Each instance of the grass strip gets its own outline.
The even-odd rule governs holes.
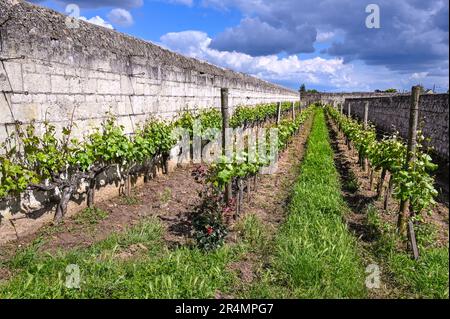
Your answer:
[[[356,240],[348,231],[342,217],[347,208],[341,195],[341,187],[338,173],[335,167],[323,110],[317,108],[311,133],[309,137],[306,154],[302,165],[299,179],[294,187],[292,199],[289,206],[287,219],[277,235],[276,241],[270,267],[261,272],[261,280],[248,290],[245,297],[288,298],[362,298],[366,296],[364,268],[360,257],[357,252]]]

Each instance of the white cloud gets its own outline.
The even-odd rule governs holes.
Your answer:
[[[133,25],[134,21],[132,16],[130,12],[124,9],[119,8],[115,8],[108,13],[108,19],[113,23],[123,27],[128,27],[132,25]]]
[[[301,60],[295,55],[291,55],[283,58],[273,55],[253,57],[245,53],[221,51],[209,48],[211,40],[206,33],[198,31],[182,31],[184,32],[169,33],[161,37],[161,44],[165,47],[183,54],[199,59],[208,61],[214,64],[241,72],[252,74],[267,80],[278,81],[301,81],[318,84],[322,82],[329,82],[336,77],[339,77],[340,72],[346,68],[342,59],[335,58],[331,59],[325,59],[320,57],[316,57],[311,59]]]
[[[335,34],[335,32],[318,32],[317,34],[316,41],[319,42],[325,42],[334,38]]]
[[[319,35],[317,41],[326,40],[332,31],[337,33],[324,52],[333,57],[343,57],[346,62],[363,61],[368,65],[386,66],[391,70],[406,73],[429,71],[438,68],[443,75],[442,82],[448,77],[448,71],[444,72],[442,65],[448,65],[449,37],[448,12],[449,4],[448,0],[431,0],[427,1],[413,0],[394,1],[390,0],[380,0],[376,2],[381,8],[381,29],[369,29],[364,26],[364,22],[367,17],[364,1],[346,0],[335,1],[327,0],[202,0],[203,6],[227,10],[239,10],[245,19],[249,18],[260,21],[260,25],[267,25],[278,31],[273,34],[266,32],[269,28],[242,28],[243,21],[231,28],[233,33],[229,41],[224,41],[225,32],[219,33],[212,40],[218,50],[238,51],[257,55],[259,46],[265,45],[272,49],[271,54],[278,54],[284,51],[293,54],[305,52],[297,48],[287,51],[293,38],[284,34],[297,34],[297,28],[306,25],[324,33]],[[271,46],[263,41],[267,39],[278,39],[282,45]],[[297,36],[294,41],[305,40]]]
[[[317,57],[306,59],[301,59],[296,55],[291,55],[284,57],[273,55],[254,57],[244,53],[223,51],[210,48],[211,39],[206,33],[199,31],[185,31],[168,33],[161,37],[161,45],[169,49],[191,57],[207,61],[213,64],[240,72],[247,73],[269,81],[292,85],[294,88],[305,82],[308,87],[314,86],[327,87],[334,91],[371,91],[378,89],[396,88],[400,90],[409,88],[417,82],[417,75],[393,71],[384,66],[369,66],[360,61],[347,64],[340,58],[329,58]],[[435,83],[439,86],[448,87],[448,79],[443,82],[438,76],[432,77],[422,74],[418,75],[427,77],[428,82]]]
[[[89,19],[83,16],[82,15],[79,19],[83,21],[87,22],[100,26],[111,29],[114,29],[112,25],[99,16],[96,16]]]
[[[415,80],[419,80],[425,78],[428,74],[428,72],[419,72],[417,73],[413,73],[410,77],[410,79]]]

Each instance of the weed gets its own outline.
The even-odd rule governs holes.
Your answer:
[[[120,199],[122,205],[133,206],[141,204],[141,199],[136,196],[122,196]]]
[[[353,171],[350,170],[346,179],[343,186],[344,188],[345,189],[352,193],[356,193],[359,189],[359,183],[357,178]]]
[[[86,208],[81,212],[77,214],[74,218],[75,223],[80,224],[94,225],[97,224],[108,216],[108,212],[105,211],[98,208]]]
[[[269,231],[267,227],[257,216],[253,214],[247,215],[238,222],[235,227],[235,230],[239,232],[244,243],[249,245],[252,250],[258,251],[262,251],[271,244],[269,241],[271,238]]]
[[[172,196],[172,190],[169,188],[165,188],[163,192],[160,195],[160,201],[164,204],[166,204],[171,200]]]

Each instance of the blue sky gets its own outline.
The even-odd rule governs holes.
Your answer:
[[[257,76],[269,81],[297,89],[302,82],[308,87],[324,91],[369,91],[391,88],[407,91],[414,84],[422,84],[429,89],[435,86],[437,92],[447,92],[449,83],[448,65],[449,36],[447,0],[395,0],[201,0],[51,0],[47,1],[33,0],[38,3],[64,13],[67,4],[72,3],[79,6],[82,19],[159,44],[169,49],[225,67]],[[376,3],[380,9],[380,28],[367,29],[365,22],[368,15],[366,8],[369,3]]]

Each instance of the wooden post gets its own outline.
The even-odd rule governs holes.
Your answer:
[[[244,196],[243,191],[244,193],[244,187],[242,179],[239,179],[239,211],[243,210],[242,209],[242,204],[244,200]]]
[[[299,113],[303,112],[302,111],[302,95],[300,90],[299,92]]]
[[[383,168],[381,174],[381,175],[377,188],[377,198],[379,198],[383,195],[384,183],[386,175],[386,173],[387,173],[385,168]]]
[[[348,118],[351,118],[351,104],[352,103],[348,102],[347,113]],[[346,135],[346,141],[348,148],[348,150],[352,150],[351,143],[348,137]]]
[[[369,102],[365,102],[364,109],[364,128],[367,129],[368,123],[368,118],[369,106]]]
[[[384,210],[387,210],[389,205],[390,198],[393,190],[393,181],[392,174],[390,174],[389,179],[388,187],[385,195],[384,204],[383,206]]]
[[[410,107],[409,130],[408,137],[407,156],[407,160],[405,165],[405,169],[408,169],[410,164],[415,160],[415,154],[417,133],[418,119],[419,110],[420,86],[413,86],[412,88],[411,103]],[[409,208],[409,199],[400,202],[400,209],[398,218],[397,227],[399,234],[404,235],[405,233],[409,217],[408,206]]]
[[[292,119],[294,122],[296,118],[295,109],[295,102],[292,102]]]
[[[412,221],[410,220],[408,223],[408,236],[410,240],[411,247],[413,254],[414,259],[417,260],[419,259],[419,252],[417,243],[414,229]]]
[[[228,88],[221,88],[221,100],[222,122],[222,155],[226,156],[227,152],[230,148],[229,142],[227,138],[227,132],[229,128],[229,115],[228,100],[229,92]],[[232,187],[231,183],[226,185],[225,194],[225,200],[227,204],[232,198]]]
[[[373,166],[370,171],[370,178],[369,185],[369,189],[372,190],[373,183],[375,171],[375,169]]]
[[[237,183],[238,187],[237,197],[236,202],[236,210],[235,219],[237,219],[240,215],[241,210],[242,194],[242,184],[241,179],[238,179]]]
[[[343,114],[344,114],[343,107],[344,109],[344,103],[340,104],[340,113]]]
[[[279,125],[281,120],[281,102],[278,102],[277,105],[277,125]]]
[[[368,117],[369,107],[369,103],[370,102],[366,101],[364,107],[364,129],[367,129],[368,127]],[[364,172],[366,171],[367,163],[367,158],[361,156],[361,160],[362,168]]]

